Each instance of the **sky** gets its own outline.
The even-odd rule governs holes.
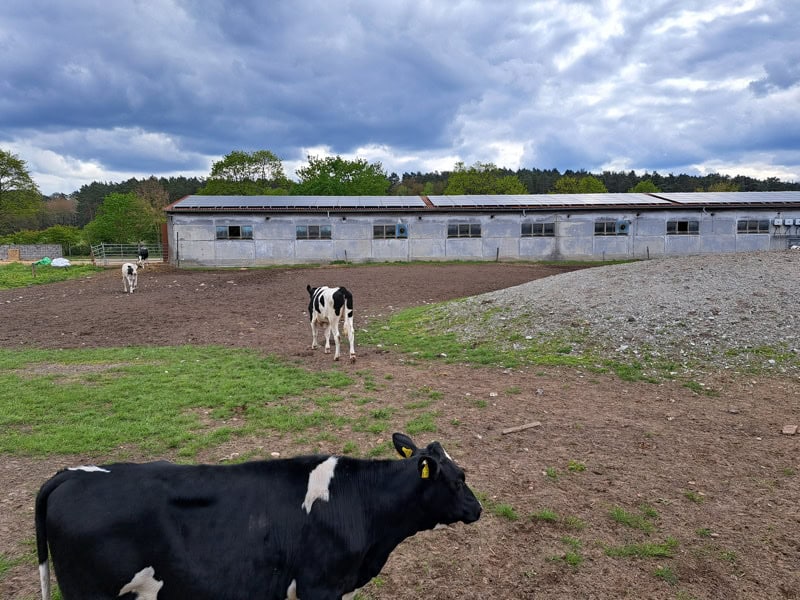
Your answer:
[[[451,171],[459,160],[468,166],[481,162],[508,168],[650,172],[699,175],[711,173],[800,181],[800,8],[798,0],[489,0],[483,1],[427,0],[1,0],[0,5],[0,149],[22,158],[42,194],[71,193],[94,181],[117,182],[134,177],[209,176],[211,165],[232,151],[270,150],[282,159],[287,176],[297,180],[295,169],[308,164],[308,157],[339,156],[381,163],[387,173]]]

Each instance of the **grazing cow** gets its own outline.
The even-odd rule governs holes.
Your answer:
[[[406,538],[439,525],[479,520],[482,506],[465,483],[464,473],[436,441],[421,449],[406,435],[395,432],[392,442],[404,460],[371,460],[331,456],[309,456],[229,465],[177,465],[166,462],[140,464],[124,463],[63,470],[46,482],[37,494],[35,512],[36,540],[43,600],[50,598],[49,550],[63,600],[95,600],[121,597],[125,600],[253,600],[329,600],[354,597],[356,590],[378,575],[393,550]]]
[[[136,264],[126,262],[123,264],[121,269],[122,273],[124,292],[133,293],[137,287],[138,279],[138,268]]]
[[[312,349],[316,349],[318,345],[317,338],[317,328],[321,327],[325,342],[325,353],[330,353],[330,335],[334,337],[335,347],[334,360],[339,360],[340,354],[340,342],[339,321],[343,321],[342,331],[349,338],[350,352],[350,362],[355,360],[353,313],[353,297],[350,291],[343,287],[319,287],[313,288],[307,284],[307,288],[310,298],[308,309],[312,332]]]
[[[147,262],[149,255],[148,249],[144,246],[140,246],[138,250],[138,255],[137,264],[139,268],[143,269]]]

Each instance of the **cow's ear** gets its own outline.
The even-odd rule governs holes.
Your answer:
[[[429,457],[424,458],[420,458],[418,462],[418,470],[421,479],[435,479],[438,472],[438,463],[433,459]]]
[[[410,438],[404,434],[400,433],[393,433],[393,444],[399,455],[404,458],[409,458],[415,454],[418,450],[418,448]]]

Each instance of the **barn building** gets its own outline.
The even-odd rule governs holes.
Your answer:
[[[280,264],[428,260],[557,260],[628,259],[675,255],[779,250],[800,244],[800,192],[626,193],[530,195],[391,196],[187,196],[166,207],[168,261],[179,266],[232,267]]]

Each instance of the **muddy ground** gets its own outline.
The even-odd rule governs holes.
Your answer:
[[[546,598],[551,599],[800,599],[800,436],[782,435],[782,426],[800,421],[800,384],[795,380],[722,372],[705,379],[706,394],[684,382],[634,383],[575,369],[545,367],[510,369],[419,363],[409,356],[357,344],[358,361],[333,363],[331,356],[311,351],[305,285],[344,285],[354,292],[356,330],[399,308],[472,295],[560,273],[563,269],[551,266],[495,263],[476,265],[413,265],[209,271],[178,271],[160,264],[142,273],[136,294],[125,295],[116,269],[77,281],[0,292],[0,348],[72,348],[141,345],[214,344],[256,348],[312,369],[338,368],[353,373],[356,383],[346,393],[353,399],[368,393],[376,398],[372,407],[394,407],[397,430],[409,419],[405,408],[425,390],[438,414],[438,433],[417,435],[420,445],[438,438],[467,472],[467,483],[486,497],[486,510],[478,523],[418,534],[397,547],[379,578],[361,592],[368,599]],[[114,460],[113,456],[58,456],[46,460],[0,455],[0,555],[13,559],[30,554],[33,537],[33,498],[41,483],[62,466]],[[337,431],[337,436],[303,437],[265,435],[264,439],[242,439],[203,455],[204,461],[217,462],[247,452],[290,456],[311,451],[342,452],[335,439],[354,440],[363,453],[389,436]],[[38,598],[38,572],[31,558],[0,575],[0,598],[14,600]],[[662,558],[609,556],[627,544],[666,544],[672,556]],[[621,509],[641,517],[653,527],[649,532],[619,523],[610,514]],[[502,430],[534,421],[542,425],[506,435]],[[553,512],[553,522],[532,516]]]

